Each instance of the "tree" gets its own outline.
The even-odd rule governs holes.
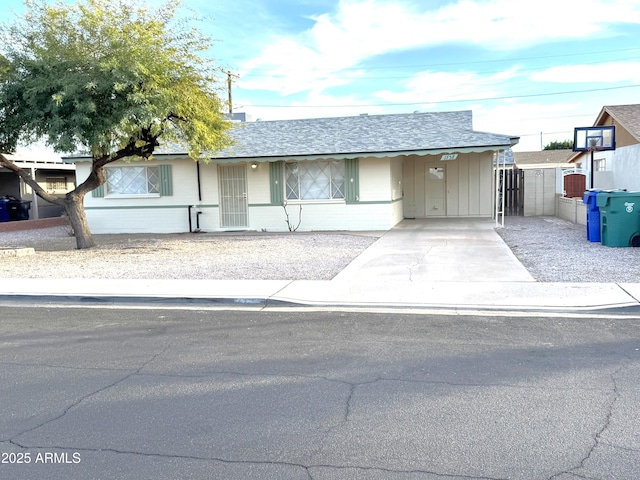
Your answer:
[[[206,159],[231,143],[227,130],[232,126],[222,112],[224,106],[217,93],[216,69],[212,60],[204,55],[212,43],[200,31],[177,17],[180,0],[167,0],[166,4],[154,11],[135,0],[80,0],[70,5],[61,0],[49,5],[45,0],[25,0],[27,14],[2,27],[3,49],[0,59],[0,165],[20,176],[43,200],[63,206],[71,222],[79,249],[94,247],[83,205],[85,195],[106,182],[104,166],[121,159],[150,159],[160,141],[182,145],[194,159]],[[3,154],[13,152],[18,144],[29,144],[42,139],[58,153],[82,152],[92,156],[90,176],[62,199],[50,195],[25,171],[19,168]]]
[[[572,149],[573,147],[573,141],[571,140],[566,140],[561,142],[559,141],[553,141],[551,142],[542,149],[544,150],[555,150]]]

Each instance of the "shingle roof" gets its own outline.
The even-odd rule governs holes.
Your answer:
[[[472,111],[467,111],[447,112],[377,115],[272,121],[261,121],[236,124],[230,133],[234,140],[234,146],[218,154],[215,158],[225,159],[364,154],[373,154],[435,150],[460,151],[484,151],[496,147],[507,148],[511,145],[517,143],[518,137],[476,131],[472,130]],[[182,153],[164,147],[155,153]]]
[[[571,150],[565,149],[559,150],[549,150],[525,152],[514,152],[514,157],[516,165],[548,164],[552,165],[567,163],[569,159],[575,153]]]
[[[630,105],[625,105],[605,106],[602,111],[595,124],[597,126],[602,119],[605,112],[611,116],[622,126],[640,142],[640,104],[632,104]]]
[[[285,157],[307,157],[311,159],[328,156],[346,158],[357,155],[386,156],[427,153],[436,154],[447,152],[456,153],[492,151],[507,149],[518,142],[520,137],[472,130],[472,111],[457,111],[453,112],[439,112],[341,117],[236,123],[229,133],[235,144],[212,158],[228,161],[251,159],[273,161]],[[182,146],[166,144],[155,149],[154,155],[182,156],[187,154]],[[68,162],[88,160],[89,156],[78,154],[62,158]]]

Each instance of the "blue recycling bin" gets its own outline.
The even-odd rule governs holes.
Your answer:
[[[0,198],[0,222],[8,222],[10,219],[9,212],[8,201]]]
[[[587,240],[593,242],[601,242],[600,210],[597,204],[597,195],[601,190],[592,189],[584,193],[583,201],[587,208],[586,228],[587,232]]]

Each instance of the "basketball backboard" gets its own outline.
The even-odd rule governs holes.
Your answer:
[[[599,127],[578,127],[574,129],[574,140],[573,151],[579,152],[592,151],[615,150],[615,126],[601,126]]]

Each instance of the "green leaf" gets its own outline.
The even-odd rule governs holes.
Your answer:
[[[178,142],[189,152],[214,152],[231,144],[226,132],[232,126],[223,113],[224,102],[218,97],[214,80],[216,67],[210,58],[201,54],[211,48],[210,41],[184,21],[177,20],[180,1],[170,0],[155,10],[139,0],[79,0],[71,5],[61,1],[49,4],[44,0],[25,0],[26,14],[1,28],[7,47],[0,63],[0,148],[9,149],[19,141],[31,142],[43,139],[57,151],[88,150],[97,158],[114,155],[127,149],[150,155],[157,141]]]

